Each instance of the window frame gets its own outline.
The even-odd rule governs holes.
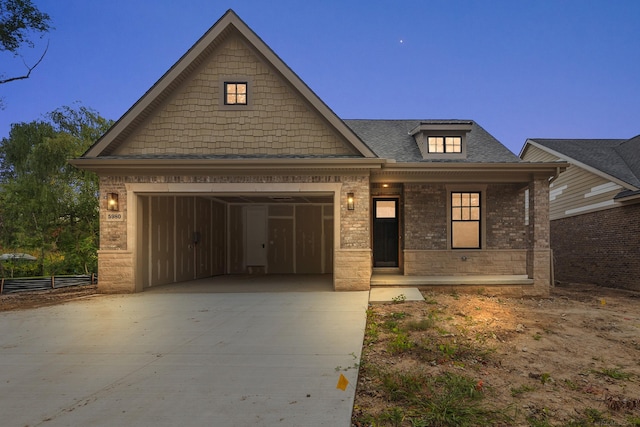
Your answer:
[[[254,108],[255,99],[253,95],[253,81],[250,77],[242,76],[222,76],[219,81],[218,105],[220,110],[230,111],[239,110],[243,111],[250,110]],[[246,104],[227,104],[227,84],[246,84]]]
[[[426,144],[427,153],[430,155],[438,155],[442,154],[446,155],[453,154],[461,154],[463,151],[463,137],[459,135],[427,135],[425,144]],[[437,138],[442,139],[442,151],[431,151],[431,138]],[[458,141],[457,147],[460,149],[457,151],[447,151],[447,139],[451,139],[456,138]]]
[[[249,101],[248,92],[248,82],[244,81],[225,81],[223,87],[224,87],[223,94],[223,101],[226,106],[244,106],[248,105]],[[229,92],[229,87],[234,84],[236,87],[235,93],[236,101],[232,103],[228,102]],[[237,102],[237,99],[239,94],[238,87],[240,85],[244,85],[244,89],[245,102]]]
[[[482,250],[486,248],[486,193],[487,185],[446,185],[446,196],[447,236],[447,250],[466,251]],[[452,214],[452,195],[455,193],[479,193],[479,209],[479,247],[453,247],[453,222],[454,222]]]

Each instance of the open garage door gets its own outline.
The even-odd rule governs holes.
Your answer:
[[[139,255],[140,274],[145,287],[191,280],[225,274],[333,274],[334,220],[333,194],[281,194],[269,195],[217,194],[181,195],[155,194],[151,195],[140,195],[139,236]]]

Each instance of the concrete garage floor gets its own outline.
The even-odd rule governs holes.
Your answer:
[[[269,287],[262,293],[249,288],[262,285],[243,282],[234,293],[228,291],[229,282],[213,293],[210,284],[193,282],[157,288],[140,294],[103,296],[44,308],[0,313],[3,332],[0,336],[0,411],[3,425],[26,426],[247,426],[349,426],[364,329],[368,292],[333,292],[322,283],[295,290],[295,284]],[[339,376],[338,366],[350,382],[345,392],[336,388]]]

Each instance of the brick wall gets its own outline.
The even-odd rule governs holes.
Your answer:
[[[125,184],[130,183],[273,183],[343,183],[342,192],[340,196],[342,221],[341,225],[341,247],[348,249],[370,249],[369,192],[369,176],[280,176],[266,175],[264,176],[104,176],[100,178],[101,210],[101,249],[111,250],[126,249],[126,198],[127,194]],[[106,220],[106,195],[109,191],[119,193],[119,211],[123,216],[123,220],[118,222],[110,222]],[[348,192],[354,193],[355,199],[355,209],[351,211],[347,210],[346,201]]]
[[[404,193],[405,234],[404,261],[404,274],[409,275],[523,275],[527,274],[527,228],[525,224],[524,193],[522,186],[512,185],[488,185],[485,191],[485,204],[484,208],[486,241],[486,247],[481,250],[447,250],[447,200],[448,194],[445,185],[437,184],[405,184]]]
[[[405,249],[412,250],[420,249],[427,250],[438,250],[447,248],[447,192],[444,185],[422,184],[406,184],[404,192],[405,238]],[[486,224],[486,249],[527,249],[527,229],[524,216],[524,191],[521,186],[511,185],[489,185],[486,190],[486,204],[484,212]]]
[[[140,284],[136,285],[133,279],[135,275],[134,271],[135,265],[134,255],[130,252],[126,251],[117,251],[99,250],[98,255],[99,260],[98,267],[98,288],[101,293],[130,293],[142,290]]]
[[[475,275],[526,275],[527,250],[495,250],[467,251],[437,250],[433,251],[417,250],[404,250],[405,275],[444,276],[460,275],[464,276]]]
[[[555,263],[555,278],[561,281],[591,283],[609,287],[640,290],[640,204],[635,204],[551,221],[551,242]]]
[[[127,250],[127,205],[125,184],[125,180],[120,177],[100,177],[100,249],[105,250]],[[115,221],[108,219],[108,214],[113,212],[107,211],[107,202],[106,198],[108,193],[114,193],[118,194],[118,205],[119,209],[117,213],[121,215],[119,219]]]
[[[336,251],[334,262],[334,289],[337,291],[350,291],[369,290],[370,286],[372,259],[372,254],[370,249],[341,249]]]
[[[336,252],[334,262],[334,282],[336,290],[357,290],[368,289],[371,274],[369,177],[356,175],[340,176],[295,176],[283,175],[279,176],[266,175],[262,176],[104,176],[100,178],[101,210],[101,251],[99,255],[100,287],[103,292],[133,292],[136,285],[134,278],[135,255],[127,247],[127,196],[126,183],[258,183],[262,184],[277,183],[341,183],[340,206],[340,217],[341,251]],[[108,221],[105,195],[110,192],[116,192],[119,196],[120,213],[123,219],[119,221]],[[355,195],[355,209],[350,211],[346,205],[347,195],[350,191]],[[123,268],[114,270],[116,263],[122,263]],[[109,273],[118,270],[113,274]]]
[[[447,226],[446,203],[446,191],[444,185],[436,184],[415,184],[407,183],[404,188],[404,214],[405,234],[404,249],[411,250],[434,250],[447,248]]]
[[[346,249],[370,249],[370,227],[369,176],[347,176],[340,178],[343,182],[340,207],[341,211],[341,222],[340,226],[341,234],[341,248]],[[354,210],[347,210],[347,195],[351,191],[354,195]]]
[[[550,237],[549,196],[549,182],[547,178],[532,180],[529,184],[529,220],[527,246],[528,247],[527,266],[527,272],[529,277],[534,279],[534,292],[531,294],[542,295],[548,295],[551,285],[551,260]]]
[[[526,249],[527,245],[527,229],[525,225],[525,207],[524,191],[521,186],[511,185],[489,185],[486,191],[486,241],[488,249]]]

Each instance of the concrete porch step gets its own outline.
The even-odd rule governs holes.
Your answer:
[[[499,285],[534,285],[534,280],[525,275],[496,275],[442,276],[407,276],[398,274],[374,273],[371,278],[370,286],[435,286],[442,285],[446,286],[455,285],[476,285],[480,286]]]

